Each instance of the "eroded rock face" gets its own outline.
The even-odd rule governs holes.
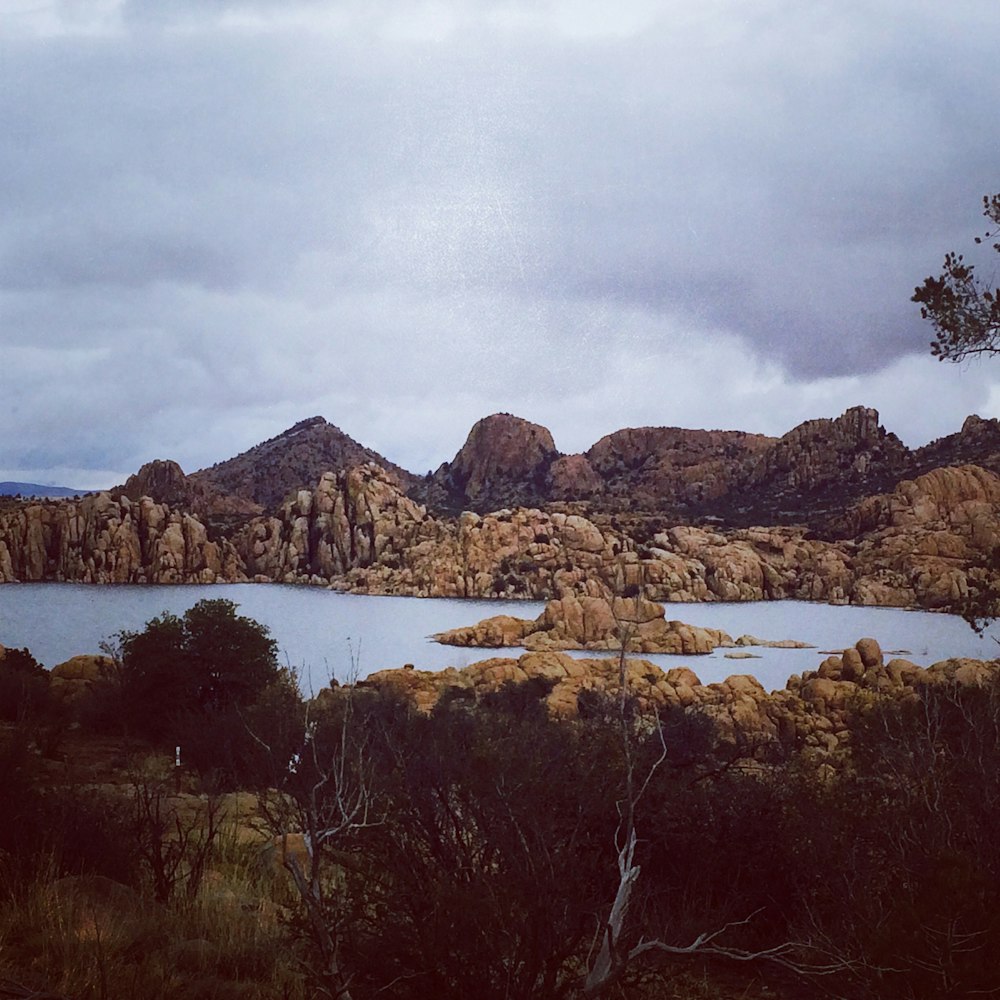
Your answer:
[[[680,516],[716,516],[729,525],[815,522],[871,493],[890,488],[898,479],[916,469],[914,454],[880,426],[877,410],[858,406],[835,418],[806,421],[779,439],[745,432],[658,427],[624,428],[602,438],[583,455],[560,456],[547,429],[502,413],[478,422],[457,456],[411,493],[434,510],[471,509],[481,513],[498,507],[539,506],[552,501],[588,501],[597,509],[609,511],[645,510]]]
[[[128,478],[122,491],[130,499],[136,501],[143,496],[148,496],[160,502],[176,503],[190,502],[193,490],[179,464],[170,460],[155,460],[142,466],[136,474]]]
[[[172,460],[155,460],[146,464],[122,486],[108,491],[112,496],[124,495],[135,502],[147,496],[159,503],[168,505],[176,509],[182,509],[203,521],[214,515],[251,515],[260,513],[262,508],[253,499],[220,493],[205,482],[185,475],[180,466]]]
[[[401,493],[378,467],[369,465],[337,475],[325,475],[315,491],[303,491],[283,505],[276,516],[252,521],[235,540],[250,574],[256,578],[294,582],[328,583],[354,592],[457,597],[547,597],[564,589],[604,592],[603,573],[615,564],[624,542],[604,533],[584,517],[529,509],[503,510],[484,516],[468,512],[455,520],[430,517],[425,508]]]
[[[205,525],[195,517],[145,496],[136,502],[121,494],[117,499],[106,493],[97,493],[81,499],[27,504],[0,513],[0,582],[49,580],[95,583],[208,583],[246,580],[241,561],[231,543],[224,539],[210,541]]]
[[[913,605],[930,608],[947,607],[968,594],[969,565],[985,558],[1000,542],[1000,477],[976,466],[939,469],[913,480],[902,481],[892,493],[867,498],[838,522],[839,533],[856,538],[852,563],[854,580],[851,596],[855,603]]]
[[[848,410],[838,418],[810,420],[799,425],[749,461],[733,480],[733,491],[749,497],[748,508],[757,515],[768,508],[774,512],[773,520],[802,519],[803,515],[814,516],[818,511],[843,509],[845,503],[869,493],[888,488],[910,468],[911,454],[898,438],[881,427],[877,410],[859,406]]]
[[[658,532],[639,545],[611,520],[602,526],[581,514],[520,508],[438,519],[403,493],[385,470],[368,465],[322,476],[314,489],[298,491],[271,515],[253,518],[230,538],[210,529],[198,516],[146,496],[137,500],[103,493],[77,500],[17,503],[0,510],[0,581],[160,582],[275,581],[328,585],[359,593],[454,597],[603,598],[637,592],[654,601],[683,601],[796,599],[929,608],[945,606],[967,593],[970,568],[1000,542],[1000,477],[976,467],[942,469],[900,484],[894,492],[869,498],[839,521],[839,537],[817,538],[801,526],[738,529],[680,524]]]
[[[569,500],[590,499],[601,495],[604,490],[604,482],[584,455],[560,456],[552,462],[549,468],[547,482],[547,496],[553,500]]]
[[[473,426],[465,443],[450,463],[443,463],[424,490],[425,497],[433,503],[449,507],[483,512],[507,506],[528,506],[545,501],[549,467],[559,457],[551,434],[546,428],[510,414],[502,413],[483,418]]]
[[[966,418],[960,431],[931,442],[914,453],[915,472],[923,473],[940,467],[975,464],[1000,474],[1000,419],[984,419],[974,414]]]
[[[438,523],[427,517],[425,509],[404,495],[380,466],[366,465],[338,473],[324,473],[314,490],[300,490],[280,508],[275,516],[257,519],[245,527],[235,540],[250,575],[258,579],[284,582],[329,583],[357,570],[377,566],[400,568],[404,554],[419,551],[422,544],[439,540]]]

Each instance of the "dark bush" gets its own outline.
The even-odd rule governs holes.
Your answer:
[[[236,614],[237,606],[226,599],[201,600],[181,617],[166,613],[148,622],[142,632],[122,632],[119,637],[123,707],[126,718],[136,732],[157,741],[168,739],[178,717],[201,713],[211,714],[244,708],[255,701],[268,685],[280,680],[276,645],[265,626]]]
[[[183,764],[198,771],[209,786],[218,791],[270,788],[280,783],[293,756],[302,746],[305,721],[305,708],[293,677],[283,674],[259,693],[255,701],[243,707],[234,704],[207,714],[203,709],[174,714],[170,735],[174,745],[180,746]]]
[[[0,720],[9,721],[36,717],[45,711],[50,704],[50,676],[47,670],[39,664],[26,648],[20,649],[8,648],[0,656]]]
[[[4,862],[8,879],[30,879],[41,866],[54,863],[58,874],[99,874],[125,882],[134,880],[136,872],[136,854],[128,833],[124,807],[114,800],[85,789],[53,785],[47,779],[40,760],[31,750],[27,732],[19,728],[0,734],[0,855]]]
[[[385,818],[352,841],[352,864],[346,868],[348,909],[337,914],[345,933],[343,958],[350,963],[360,996],[388,989],[399,998],[533,997],[558,996],[576,973],[574,964],[594,932],[594,913],[612,893],[614,800],[618,785],[617,756],[597,731],[560,723],[535,708],[544,689],[541,685],[522,704],[509,689],[471,712],[459,704],[438,709],[425,718],[410,711],[394,717],[393,725],[378,724],[379,740],[371,748]]]

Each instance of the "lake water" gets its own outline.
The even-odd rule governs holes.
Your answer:
[[[428,635],[503,613],[531,619],[541,613],[542,602],[476,601],[347,595],[319,588],[280,585],[168,586],[45,584],[0,585],[0,645],[27,648],[49,668],[77,653],[98,652],[101,642],[122,630],[140,630],[149,619],[164,611],[180,614],[201,598],[226,598],[239,604],[239,612],[266,625],[280,646],[282,662],[298,668],[307,689],[319,689],[331,675],[344,679],[356,664],[359,676],[409,662],[422,669],[461,667],[493,655],[518,656],[519,650],[494,651],[441,646],[426,639]],[[978,637],[959,617],[922,612],[786,601],[745,603],[667,604],[667,617],[700,626],[724,629],[734,637],[747,633],[769,640],[794,639],[815,644],[816,650],[752,649],[761,659],[726,659],[722,649],[709,656],[648,656],[663,667],[688,665],[707,683],[738,673],[754,674],[769,690],[783,686],[789,675],[818,666],[822,650],[841,650],[864,636],[874,636],[886,651],[895,651],[923,666],[954,655],[986,659],[1000,657],[1000,626],[995,625],[989,638]]]

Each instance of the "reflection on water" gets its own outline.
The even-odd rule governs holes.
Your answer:
[[[425,669],[467,665],[499,651],[445,647],[426,640],[428,635],[502,613],[531,619],[541,612],[542,602],[472,601],[344,595],[318,588],[279,585],[165,586],[92,586],[76,584],[13,584],[0,586],[0,645],[29,648],[40,661],[50,667],[76,653],[98,651],[100,643],[122,629],[139,629],[152,617],[166,610],[180,614],[201,598],[227,598],[240,605],[240,612],[268,626],[279,644],[283,661],[299,669],[305,686],[317,689],[332,675],[345,678],[355,662],[360,677],[379,669],[411,663]],[[1000,655],[1000,648],[992,637],[980,638],[961,620],[953,616],[889,609],[848,607],[787,601],[726,604],[667,604],[667,616],[695,625],[723,629],[735,637],[747,632],[767,640],[794,639],[815,644],[816,650],[750,649],[761,659],[726,659],[722,649],[709,656],[648,656],[662,666],[689,665],[706,684],[736,673],[752,673],[769,689],[782,687],[790,674],[817,667],[821,650],[841,650],[863,636],[874,636],[886,651],[896,651],[922,666],[953,655],[988,659]],[[499,655],[517,655],[517,650],[505,650]]]

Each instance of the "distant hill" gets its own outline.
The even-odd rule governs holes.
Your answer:
[[[442,514],[468,509],[482,513],[502,507],[543,506],[549,503],[583,502],[591,512],[642,512],[672,519],[713,519],[732,525],[806,523],[819,527],[868,495],[890,492],[898,482],[946,465],[977,464],[1000,473],[1000,421],[969,417],[961,430],[913,452],[880,425],[877,410],[856,405],[838,417],[807,420],[779,438],[743,432],[659,427],[624,428],[607,435],[582,454],[562,455],[546,428],[505,413],[479,420],[455,458],[410,488],[410,495]]]
[[[186,478],[194,484],[201,484],[218,493],[250,499],[265,509],[277,506],[289,493],[299,489],[312,488],[325,472],[342,470],[372,461],[387,470],[403,490],[415,481],[411,474],[374,451],[360,444],[321,417],[313,417],[299,422],[284,432],[228,460],[191,474]]]
[[[779,438],[739,431],[654,427],[624,428],[604,436],[583,454],[561,454],[547,428],[504,412],[477,421],[457,455],[426,477],[415,476],[359,443],[320,416],[306,419],[235,457],[186,476],[174,462],[154,460],[114,491],[136,499],[143,494],[192,512],[223,532],[264,511],[274,511],[297,490],[313,489],[322,475],[371,462],[383,467],[397,487],[438,515],[470,510],[482,513],[509,507],[577,504],[593,514],[655,516],[665,523],[712,521],[735,526],[805,523],[819,531],[866,496],[890,492],[898,482],[946,466],[976,464],[1000,474],[1000,421],[970,416],[959,431],[912,451],[880,424],[877,410],[856,405],[838,417],[807,420]],[[0,483],[0,494],[71,496],[74,490],[20,483]]]
[[[0,495],[10,496],[19,495],[24,497],[51,498],[64,498],[77,496],[90,492],[66,487],[42,485],[31,483],[6,481],[0,483]]]

